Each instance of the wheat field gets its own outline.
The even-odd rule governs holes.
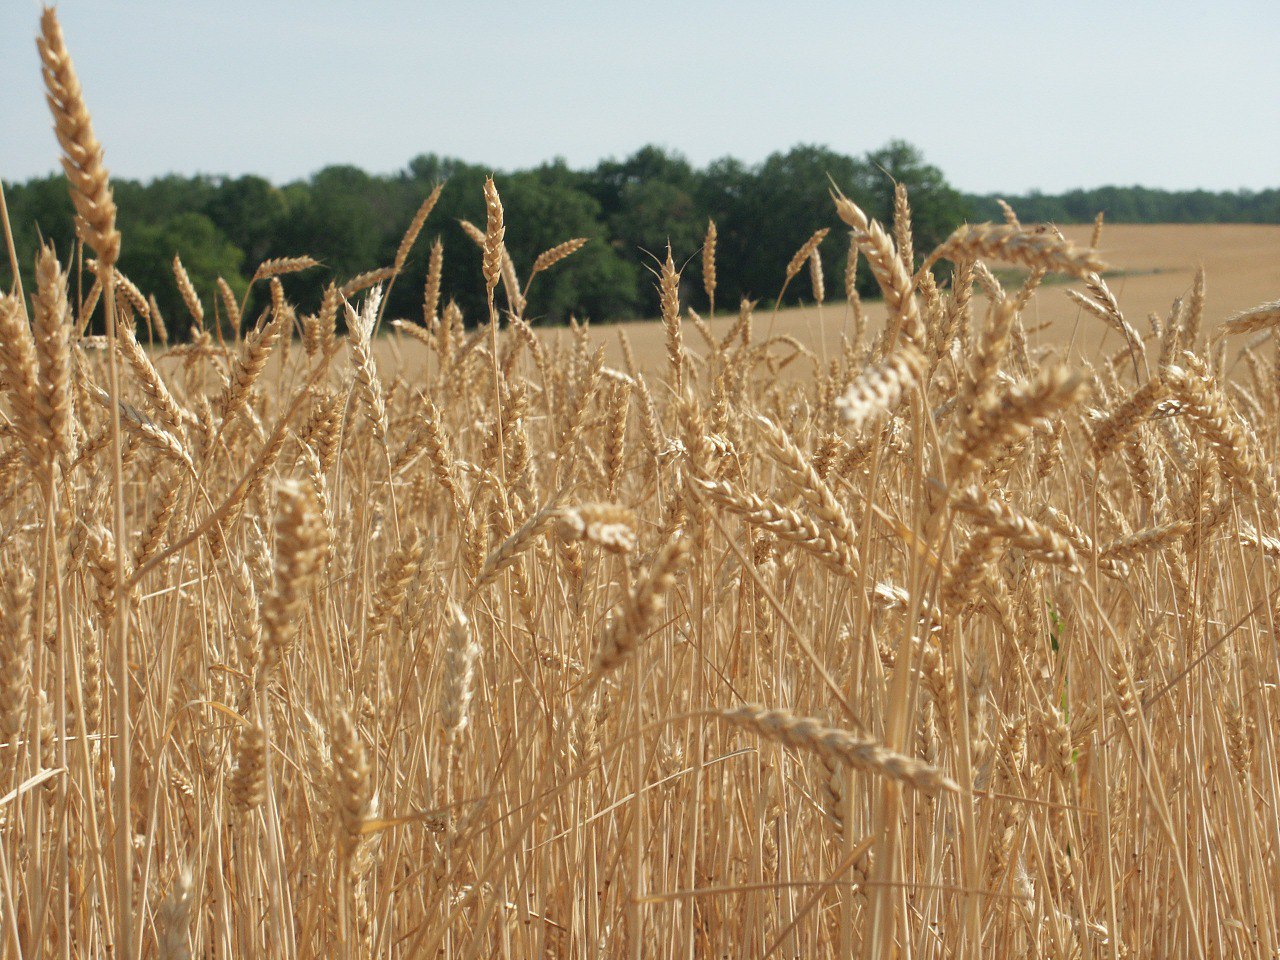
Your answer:
[[[831,198],[847,234],[816,237],[779,269],[779,283],[809,283],[842,335],[817,348],[776,329],[769,305],[710,307],[715,288],[714,233],[681,275],[671,254],[659,269],[661,347],[638,359],[626,328],[537,333],[523,315],[523,291],[581,246],[574,240],[546,252],[522,286],[503,247],[508,224],[491,180],[480,243],[489,316],[462,317],[428,277],[421,317],[384,317],[383,296],[430,219],[428,196],[392,263],[324,291],[317,314],[297,310],[278,280],[316,265],[305,253],[258,267],[270,307],[226,339],[175,257],[172,270],[189,315],[164,321],[116,265],[122,243],[109,178],[55,13],[44,11],[40,50],[83,250],[34,250],[36,284],[0,297],[0,956],[99,958],[815,958],[1280,957],[1280,758],[1276,757],[1280,374],[1275,288],[1225,315],[1209,312],[1205,271],[1131,312],[1106,279],[1109,225],[1068,233],[1017,221],[961,227],[935,251],[912,251],[910,198],[900,190],[893,224],[879,225],[838,192]],[[813,273],[813,247],[844,241],[873,271],[884,301],[864,305],[842,280]],[[1067,292],[1085,335],[1109,347],[1072,355],[1040,328],[1039,309]]]
[[[1208,279],[1206,302],[1213,315],[1223,318],[1273,298],[1280,287],[1280,226],[1267,224],[1107,224],[1100,252],[1109,267],[1107,281],[1129,317],[1142,322],[1153,312],[1166,317],[1174,298],[1187,298],[1202,267]],[[1068,290],[1088,291],[1081,280],[1058,275],[1028,303],[1022,319],[1031,343],[1070,361],[1098,363],[1124,344],[1119,332],[1108,326],[1089,321],[1089,314],[1068,296]],[[775,334],[789,336],[822,361],[842,351],[842,338],[852,334],[853,312],[843,295],[821,305],[813,303],[811,286],[802,277],[795,282],[809,305],[782,309],[774,316],[772,300],[760,300],[756,311]],[[659,320],[626,323],[626,332],[640,367],[648,370],[665,361],[665,331]],[[605,346],[605,361],[616,366],[624,361],[615,325],[593,325],[590,335],[593,346]],[[707,316],[705,300],[693,306],[720,338],[727,334],[736,317],[736,310]],[[882,302],[869,300],[864,309],[872,332],[881,330],[887,316]],[[1091,226],[1066,225],[1061,232],[1079,245],[1087,245],[1093,235]],[[397,354],[390,340],[383,345],[395,362],[410,370],[420,355],[409,349]],[[812,362],[792,362],[778,371],[784,377],[813,375]],[[993,265],[1010,285],[1020,285],[1027,271]],[[772,350],[780,363],[797,350],[795,344],[779,342]],[[974,293],[985,303],[984,290]]]

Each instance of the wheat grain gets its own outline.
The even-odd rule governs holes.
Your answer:
[[[853,432],[859,432],[867,421],[884,412],[891,412],[901,401],[904,396],[917,387],[924,368],[924,357],[913,344],[908,343],[887,360],[864,370],[835,402],[841,418]]]
[[[497,284],[502,270],[502,258],[505,229],[502,205],[492,177],[485,180],[484,189],[484,196],[486,208],[486,226],[481,244],[483,255],[483,273],[490,297]]]
[[[394,270],[398,273],[402,270],[413,247],[425,223],[438,201],[444,185],[439,183],[423,201],[416,212],[405,232],[397,248],[393,263]]]
[[[1229,334],[1244,334],[1270,329],[1280,324],[1280,299],[1260,304],[1250,309],[1238,312],[1223,322],[1222,327],[1223,332]]]
[[[76,211],[77,230],[84,242],[94,250],[102,267],[110,269],[120,257],[121,236],[116,227],[116,208],[108,173],[103,163],[103,149],[96,137],[78,78],[65,43],[55,8],[45,7],[41,16],[41,35],[37,42],[49,107],[54,117],[56,133],[63,152],[62,165],[71,186],[71,195]]]
[[[1051,273],[1063,273],[1081,278],[1105,271],[1105,264],[1092,249],[1079,249],[1069,242],[1050,233],[1034,232],[1017,226],[987,224],[963,225],[929,255],[921,269],[926,269],[941,259],[955,260],[979,257],[1010,263],[1032,269],[1041,269]]]
[[[689,541],[678,530],[661,548],[644,578],[632,589],[621,613],[605,631],[597,645],[591,665],[591,674],[597,679],[614,670],[635,652],[640,643],[646,639],[655,618],[666,606],[666,596],[673,586],[676,576],[689,554]]]
[[[791,747],[812,750],[823,756],[829,756],[853,767],[903,782],[927,794],[960,790],[955,782],[927,763],[895,753],[877,742],[826,726],[811,718],[800,718],[783,709],[770,709],[757,705],[747,705],[720,713],[724,720]]]
[[[552,247],[538,255],[531,269],[530,278],[550,268],[578,251],[588,242],[588,238],[574,238]]]
[[[824,228],[816,231],[801,245],[786,266],[785,276],[788,281],[796,276],[810,259],[829,232],[829,228]]]

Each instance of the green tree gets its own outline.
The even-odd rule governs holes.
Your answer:
[[[609,242],[599,203],[590,195],[577,188],[567,168],[560,162],[496,180],[503,200],[506,220],[511,224],[506,236],[507,246],[522,281],[527,281],[534,259],[544,251],[574,237],[588,237],[587,246],[536,279],[530,288],[529,314],[563,322],[571,313],[596,319],[633,315],[638,308],[637,271]]]
[[[173,255],[179,255],[205,308],[207,323],[212,324],[216,310],[221,313],[220,303],[215,307],[215,284],[219,275],[227,281],[239,296],[246,285],[241,272],[244,254],[202,213],[188,212],[178,214],[157,225],[139,225],[128,234],[128,242],[122,246],[121,269],[143,291],[154,295],[170,327],[170,335],[183,340],[192,320],[177,289],[172,269]]]
[[[1052,196],[1035,190],[1023,195],[1001,195],[1026,222],[1084,223],[1092,220],[1101,211],[1109,222],[1146,223],[1280,223],[1280,189],[1215,192],[1202,190],[1182,191],[1165,191],[1136,186],[1105,186],[1087,190],[1077,189]],[[998,221],[1003,214],[996,202],[997,195],[976,195],[966,197],[977,219]]]
[[[925,161],[919,150],[904,141],[896,140],[866,156],[867,166],[884,174],[876,181],[879,189],[874,191],[873,213],[889,227],[893,219],[893,192],[895,183],[902,183],[907,189],[911,206],[914,243],[918,259],[939,243],[960,223],[969,217],[970,209],[963,196],[948,184],[941,170]],[[871,191],[873,184],[867,183],[866,188]]]
[[[734,307],[739,297],[771,298],[780,291],[788,261],[815,230],[825,227],[833,230],[821,248],[824,270],[830,275],[842,266],[847,244],[842,242],[840,227],[829,193],[833,182],[860,202],[865,201],[867,170],[859,160],[819,146],[807,145],[770,155],[759,167],[747,169],[732,161],[721,161],[709,168],[706,192],[718,225],[718,301],[726,307]],[[787,298],[792,302],[811,297],[806,282],[792,284]]]
[[[33,179],[21,184],[5,184],[5,194],[15,246],[24,285],[30,289],[36,254],[41,240],[53,243],[59,255],[65,261],[72,255],[76,244],[73,206],[70,199],[65,178],[59,175]],[[14,283],[8,257],[0,255],[0,275],[6,288]]]
[[[280,244],[289,212],[289,205],[285,193],[263,178],[255,176],[243,176],[238,178],[221,180],[211,191],[202,206],[189,209],[201,209],[232,243],[243,251],[250,269],[269,257]]]

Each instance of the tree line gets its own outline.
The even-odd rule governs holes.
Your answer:
[[[1025,220],[1038,222],[1079,223],[1091,221],[1100,210],[1109,222],[1127,223],[1280,223],[1280,189],[1215,192],[1204,190],[1176,191],[1159,190],[1138,186],[1106,186],[1089,190],[1078,189],[1055,195],[1034,192],[1020,196],[1001,195]],[[998,219],[1001,215],[996,195],[968,195],[965,199],[977,220]]]
[[[526,315],[560,323],[571,313],[597,321],[654,315],[658,307],[651,273],[669,243],[678,262],[690,262],[687,278],[693,292],[707,221],[717,222],[717,306],[734,310],[740,298],[773,297],[781,285],[784,265],[816,228],[834,228],[820,251],[826,276],[843,278],[847,246],[827,193],[836,185],[878,220],[891,221],[895,181],[909,190],[917,249],[928,249],[964,220],[1000,218],[993,198],[963,195],[909,143],[895,141],[856,158],[814,145],[798,146],[751,165],[728,157],[698,168],[678,154],[652,145],[586,169],[572,169],[562,160],[494,176],[505,208],[507,249],[521,278],[545,249],[573,237],[588,237],[586,247],[532,285]],[[491,168],[426,153],[390,175],[373,175],[353,166],[328,166],[307,179],[278,186],[261,177],[165,176],[146,183],[124,179],[114,181],[125,240],[120,267],[139,288],[155,296],[166,317],[185,314],[169,265],[178,252],[206,306],[213,309],[216,278],[223,277],[239,295],[258,264],[270,258],[308,254],[321,262],[320,271],[339,282],[391,262],[404,231],[423,199],[442,181],[443,194],[391,295],[388,316],[419,317],[429,246],[439,236],[445,249],[442,289],[472,319],[481,314],[480,253],[460,222],[484,223],[482,185]],[[1280,191],[1251,194],[1171,194],[1137,188],[1110,189],[1008,199],[1026,220],[1089,220],[1101,209],[1113,220],[1280,220]],[[24,275],[41,238],[53,241],[64,258],[74,243],[73,210],[61,175],[6,186],[9,213]],[[314,272],[285,280],[287,291],[304,309],[313,309],[320,285]],[[788,290],[788,303],[811,298],[808,284],[796,283]],[[863,293],[874,292],[865,267],[857,279]],[[6,257],[0,279],[10,281]]]

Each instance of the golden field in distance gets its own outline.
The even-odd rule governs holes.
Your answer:
[[[1280,226],[1252,224],[1170,224],[1154,225],[1106,224],[1100,253],[1115,274],[1108,281],[1130,321],[1146,335],[1148,313],[1167,316],[1174,298],[1189,294],[1197,267],[1203,264],[1208,278],[1207,319],[1210,323],[1275,297],[1280,287]],[[1084,290],[1080,283],[1050,284],[1043,288],[1026,318],[1027,327],[1049,324],[1044,330],[1031,335],[1032,342],[1075,345],[1073,356],[1087,358],[1122,348],[1119,335],[1084,313],[1066,297],[1066,289]],[[840,335],[849,331],[848,311],[838,288],[839,278],[829,280],[828,300],[821,309],[812,306],[779,310],[774,333],[791,335],[820,356],[825,344],[829,356],[840,349]],[[592,339],[606,348],[606,362],[615,365],[622,363],[616,328],[624,327],[640,364],[647,369],[665,362],[664,330],[659,320],[593,325]],[[720,304],[711,328],[722,337],[736,319],[736,305]],[[690,270],[690,305],[706,319],[706,304],[693,266]],[[1080,245],[1088,245],[1092,225],[1072,225],[1061,228],[1065,236]],[[876,330],[884,324],[884,304],[876,299],[865,304],[869,320]],[[762,295],[755,319],[763,330],[769,323],[771,300]],[[406,343],[404,358],[411,366],[419,352]],[[807,272],[794,281],[808,295]],[[824,241],[829,245],[846,242],[835,232]],[[544,333],[553,338],[558,327]]]

